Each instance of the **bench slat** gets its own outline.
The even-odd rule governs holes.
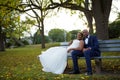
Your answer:
[[[103,52],[119,52],[120,51],[120,47],[116,47],[118,48],[100,48],[100,51]]]
[[[120,56],[102,56],[98,57],[94,57],[94,59],[104,59],[102,58],[107,59],[111,58],[115,59],[120,58]]]
[[[112,48],[113,47],[105,48],[104,47],[99,49],[101,50],[99,51],[104,52],[120,52],[120,47]],[[67,48],[69,46],[60,46],[63,47]]]
[[[120,43],[120,40],[99,40],[99,44],[103,44],[107,43],[111,44],[109,43]]]
[[[120,47],[120,44],[100,44],[100,46],[99,44],[100,48],[111,47]]]
[[[99,57],[93,57],[90,59],[108,59],[113,58],[111,59],[116,59],[120,58],[120,56],[101,56]],[[77,58],[83,59],[86,57],[79,57]],[[73,58],[70,56],[68,56],[68,58]]]
[[[60,46],[68,46],[69,42],[62,42],[61,41]]]

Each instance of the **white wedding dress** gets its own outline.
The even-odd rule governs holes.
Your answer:
[[[64,71],[66,67],[67,63],[67,53],[68,55],[67,50],[71,48],[75,48],[79,46],[80,41],[76,39],[72,41],[74,42],[69,46],[67,47],[69,48],[61,47],[52,47],[47,50],[38,56],[43,68],[42,70],[46,72],[51,72],[55,74],[62,74]]]

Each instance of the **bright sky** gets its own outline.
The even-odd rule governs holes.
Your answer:
[[[76,14],[72,14],[72,16],[70,10],[66,10],[66,12],[64,9],[59,11],[58,12],[56,15],[46,18],[44,23],[45,27],[44,25],[45,33],[46,36],[47,34],[51,29],[56,28],[63,29],[67,31],[76,30],[77,29],[81,29],[82,30],[86,28],[86,25],[84,25],[85,21],[84,23],[83,19],[79,18],[79,11],[76,12]],[[116,11],[120,11],[120,6],[119,7],[120,1],[116,0],[113,0],[112,11],[115,11],[113,12],[111,12],[109,20],[111,22],[115,20],[117,16],[116,12],[115,14]],[[34,34],[36,32],[37,28],[38,27],[33,27],[31,30],[32,34]],[[25,18],[24,14],[23,16],[22,14],[21,19],[24,20]],[[113,8],[116,6],[119,10],[116,10],[116,8]]]
[[[46,19],[45,22],[45,31],[47,32],[52,29],[55,28],[63,29],[67,31],[69,31],[79,29],[84,29],[87,27],[82,25],[84,25],[84,21],[83,20],[79,18],[79,11],[76,11],[76,14],[71,14],[70,10],[66,10],[66,12],[64,8],[63,10],[58,11],[57,15],[53,16],[51,16],[51,17]]]

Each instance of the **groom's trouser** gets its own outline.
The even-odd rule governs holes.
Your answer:
[[[100,53],[96,51],[90,50],[88,50],[84,52],[84,56],[86,61],[87,68],[87,72],[92,72],[91,61],[91,57],[100,56]]]
[[[73,66],[74,71],[79,71],[78,62],[78,56],[81,57],[83,57],[85,55],[81,52],[83,51],[78,50],[74,50],[73,52],[72,50],[71,56],[72,54]]]
[[[83,52],[79,50],[76,50],[72,51],[71,55],[72,53],[73,66],[74,71],[79,71],[78,62],[78,57],[83,57],[84,56],[86,60],[87,70],[88,72],[92,72],[91,61],[91,57],[98,56],[100,56],[100,54],[94,51],[90,50],[88,50],[83,53]]]

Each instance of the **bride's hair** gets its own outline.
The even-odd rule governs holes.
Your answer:
[[[82,40],[84,36],[82,32],[77,32],[80,33],[81,37]]]

